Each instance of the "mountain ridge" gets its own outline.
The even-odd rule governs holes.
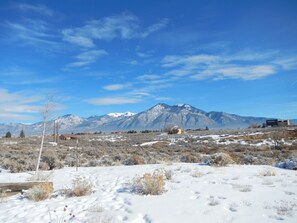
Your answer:
[[[128,112],[122,113],[109,113],[105,115],[98,116],[94,115],[87,118],[83,118],[72,114],[66,114],[55,119],[59,126],[59,133],[97,132],[100,131],[108,132],[115,131],[142,130],[159,130],[163,129],[167,126],[176,125],[186,129],[209,128],[245,128],[254,123],[261,124],[268,118],[263,117],[241,116],[239,115],[213,111],[209,112],[199,109],[188,104],[169,105],[164,103],[159,103],[144,111],[137,113]],[[4,134],[9,130],[13,135],[18,134],[23,129],[27,135],[41,134],[42,124],[41,122],[31,124],[0,124],[0,134]],[[47,122],[47,133],[53,132],[53,120]]]

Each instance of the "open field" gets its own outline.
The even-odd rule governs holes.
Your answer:
[[[46,170],[61,168],[65,166],[71,167],[76,166],[90,167],[97,166],[129,165],[146,164],[157,164],[177,162],[198,163],[204,163],[209,164],[213,163],[214,155],[223,153],[227,154],[232,158],[231,163],[242,164],[273,165],[278,162],[282,162],[290,158],[296,159],[297,155],[297,131],[293,129],[246,129],[248,130],[220,131],[197,131],[187,132],[181,135],[170,135],[160,132],[127,134],[129,133],[105,134],[88,134],[79,136],[78,145],[76,140],[60,140],[58,144],[53,141],[53,137],[47,136],[45,141],[41,164],[41,169]],[[39,136],[23,138],[0,138],[0,159],[2,168],[9,169],[13,172],[18,172],[35,170],[36,160],[41,140]]]

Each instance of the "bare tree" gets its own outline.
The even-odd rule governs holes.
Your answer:
[[[46,122],[48,121],[50,114],[50,113],[53,109],[53,101],[52,97],[48,97],[46,102],[41,112],[42,116],[43,127],[41,143],[39,151],[38,159],[37,160],[36,171],[35,173],[37,174],[39,169],[40,161],[43,148],[45,135],[46,129]]]

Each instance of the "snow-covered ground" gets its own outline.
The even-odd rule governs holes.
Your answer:
[[[297,222],[297,171],[281,169],[268,166],[242,166],[216,167],[204,166],[196,164],[186,164],[178,163],[169,165],[149,165],[127,166],[99,167],[79,168],[77,173],[74,168],[67,168],[53,171],[53,178],[54,186],[57,196],[44,201],[36,202],[31,201],[19,194],[11,197],[0,200],[0,222],[26,222],[30,223],[39,222],[63,222],[98,222],[122,222],[147,223],[152,222],[165,223],[220,222],[270,222]],[[163,195],[145,196],[136,194],[131,191],[131,183],[135,176],[140,176],[147,172],[151,173],[157,169],[173,170],[172,180],[166,180],[166,191]],[[66,187],[71,187],[72,180],[78,176],[83,176],[91,180],[95,186],[96,192],[88,196],[68,198],[58,194],[59,190]],[[14,174],[3,171],[0,175],[0,182],[24,181],[30,177],[30,173],[18,173]],[[70,212],[76,216],[70,220],[70,215],[64,215]]]

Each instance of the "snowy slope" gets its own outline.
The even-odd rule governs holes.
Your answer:
[[[54,186],[57,196],[47,200],[38,202],[29,201],[19,194],[9,198],[1,199],[0,204],[0,222],[10,223],[23,222],[33,223],[48,222],[52,216],[52,222],[61,222],[62,217],[67,222],[104,222],[163,223],[230,222],[242,223],[259,222],[263,223],[280,222],[297,222],[297,188],[296,171],[280,169],[267,166],[241,166],[217,167],[201,166],[197,164],[185,164],[162,165],[123,166],[84,168],[80,168],[77,173],[74,168],[66,168],[54,171]],[[163,195],[145,196],[136,194],[131,191],[131,183],[135,177],[160,168],[173,171],[173,176],[171,180],[167,180],[165,186],[167,191]],[[71,186],[71,182],[77,176],[84,176],[94,183],[96,192],[88,196],[67,198],[57,193],[60,189]],[[0,182],[15,181],[24,181],[31,175],[27,173],[10,174],[6,172],[0,174]],[[63,209],[66,204],[76,217],[70,221]],[[264,173],[273,173],[268,176]],[[104,221],[101,219],[110,219]]]

